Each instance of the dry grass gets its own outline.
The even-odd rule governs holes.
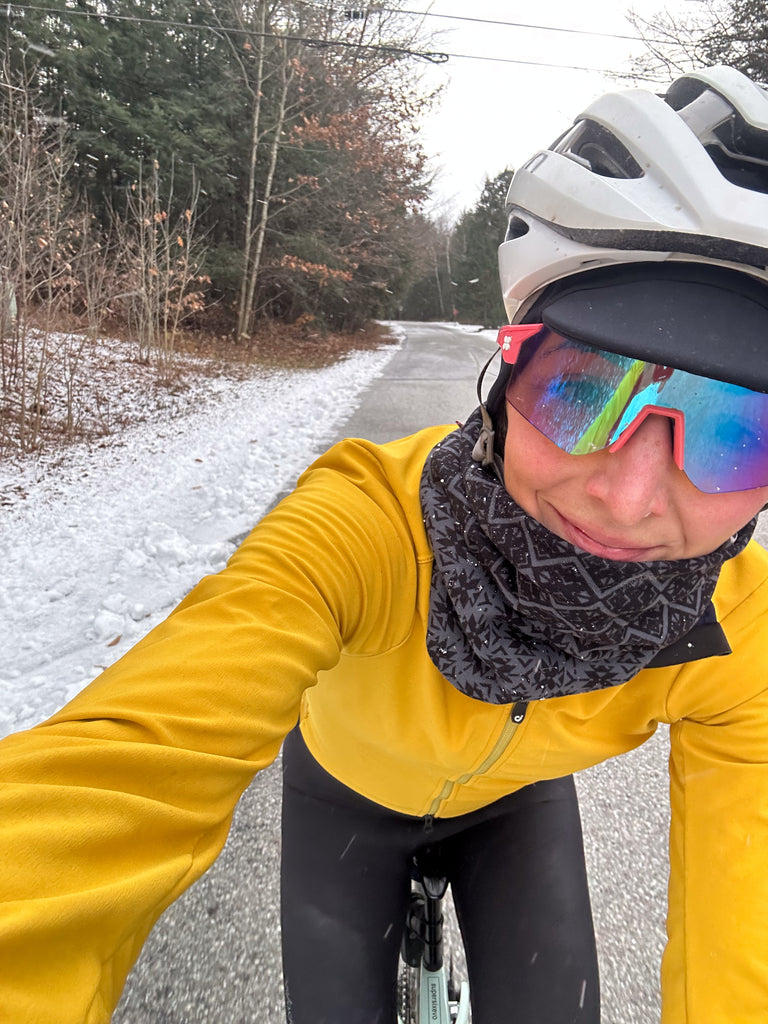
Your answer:
[[[185,334],[177,346],[178,353],[211,359],[224,365],[238,365],[273,369],[318,368],[333,364],[351,352],[374,349],[394,343],[393,335],[383,326],[374,323],[365,329],[347,333],[319,333],[297,326],[276,322],[263,325],[245,344],[235,344],[230,337],[190,332]]]
[[[26,408],[22,411],[20,373],[16,374],[13,386],[0,393],[0,461],[27,457],[74,443],[93,442],[124,430],[133,423],[150,420],[156,415],[182,415],[186,408],[204,401],[206,388],[218,377],[240,380],[273,370],[313,369],[331,365],[354,351],[375,349],[395,342],[387,328],[374,324],[367,329],[348,334],[320,334],[299,326],[268,324],[246,343],[237,345],[230,338],[208,332],[188,332],[178,335],[172,366],[163,368],[138,360],[138,347],[114,325],[103,338],[93,342],[77,329],[79,325],[62,320],[53,325],[40,323],[29,333],[25,360],[26,380]]]

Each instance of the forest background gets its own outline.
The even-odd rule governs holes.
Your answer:
[[[492,326],[504,321],[494,260],[504,231],[504,197],[513,169],[505,168],[487,182],[476,205],[452,224],[424,214],[431,190],[427,157],[419,142],[420,117],[440,98],[423,85],[423,61],[436,58],[423,18],[400,0],[357,7],[313,0],[48,0],[7,5],[0,12],[0,384],[0,452],[34,450],[42,437],[50,375],[56,362],[73,381],[83,347],[57,352],[62,324],[91,340],[108,331],[130,339],[139,363],[152,364],[166,384],[175,377],[180,337],[216,338],[233,350],[250,350],[260,338],[313,339],[359,331],[378,318],[449,319]],[[682,69],[724,61],[767,81],[768,0],[705,0],[684,23],[663,15],[635,26],[647,40],[647,54],[633,71],[665,79]],[[73,433],[71,405],[61,429]]]

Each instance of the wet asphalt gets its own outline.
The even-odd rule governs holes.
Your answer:
[[[284,1024],[279,951],[279,833],[280,783],[278,763],[257,777],[240,802],[226,847],[213,868],[163,916],[150,937],[128,981],[124,995],[113,1019],[118,1024]],[[668,860],[666,849],[668,818],[666,731],[660,730],[653,739],[637,750],[580,774],[578,781],[601,973],[603,1024],[652,1024],[659,1019],[658,975],[663,942]],[[384,442],[431,424],[465,419],[476,405],[475,386],[478,371],[494,348],[489,340],[443,325],[403,324],[408,337],[379,378],[372,382],[340,433]]]

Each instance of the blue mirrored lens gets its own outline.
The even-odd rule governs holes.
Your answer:
[[[507,400],[534,426],[565,451],[576,455],[602,450],[615,442],[649,406],[682,413],[684,420],[683,469],[699,490],[709,493],[735,491],[768,485],[768,395],[671,368],[605,352],[566,338],[546,329],[522,345],[516,369],[507,388]]]

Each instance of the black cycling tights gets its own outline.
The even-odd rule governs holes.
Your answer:
[[[598,1024],[600,1012],[597,963],[575,787],[572,778],[537,783],[468,815],[431,821],[389,811],[340,784],[316,764],[296,729],[285,743],[282,848],[282,930],[288,1020],[294,1024],[394,1024],[396,1017],[396,980],[397,960],[409,890],[409,865],[413,852],[429,847],[450,880],[467,956],[474,1024]]]

